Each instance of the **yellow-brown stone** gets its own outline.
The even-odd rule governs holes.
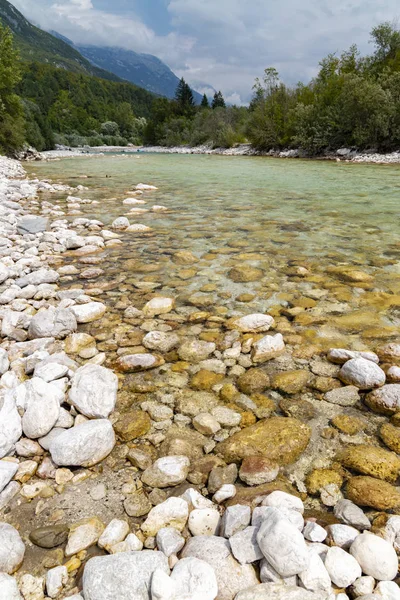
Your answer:
[[[245,283],[249,282],[258,281],[264,276],[264,272],[260,269],[246,265],[241,266],[239,265],[229,270],[228,276],[231,280],[237,283]]]
[[[394,453],[379,447],[362,444],[345,449],[338,457],[339,462],[345,467],[353,470],[365,475],[392,482],[396,481],[400,471],[400,458]]]
[[[311,376],[309,371],[301,370],[294,370],[292,371],[287,371],[275,374],[272,378],[271,385],[274,389],[278,390],[281,392],[289,394],[295,394],[301,392],[307,384]]]
[[[391,423],[384,423],[380,429],[379,434],[382,440],[387,447],[398,454],[400,454],[400,428],[396,426]]]
[[[224,378],[224,374],[219,374],[214,372],[202,369],[191,378],[190,384],[193,389],[207,391],[211,390],[214,386],[221,382]]]
[[[148,433],[151,427],[151,420],[149,416],[146,412],[139,410],[132,410],[124,414],[123,413],[114,425],[114,429],[118,437],[123,441],[130,441],[138,438]]]
[[[390,510],[400,507],[400,493],[396,487],[385,481],[365,476],[358,476],[350,479],[346,487],[346,497],[358,505],[369,507],[379,510]]]
[[[349,416],[350,415],[341,414],[336,416],[332,418],[331,422],[333,426],[343,433],[350,435],[354,435],[362,431],[365,426],[365,422],[355,417]]]
[[[269,377],[262,369],[256,368],[251,368],[244,373],[238,378],[237,383],[239,390],[245,394],[249,394],[250,395],[254,393],[262,392],[269,387],[270,383]]]
[[[340,488],[343,483],[343,479],[341,475],[336,471],[331,469],[315,469],[310,473],[308,474],[305,481],[308,493],[314,495],[319,493],[321,489],[328,485],[332,484],[336,484]]]

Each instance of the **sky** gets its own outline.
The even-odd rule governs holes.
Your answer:
[[[230,103],[245,104],[250,100],[255,77],[261,77],[265,68],[273,66],[279,71],[282,80],[286,83],[307,82],[316,74],[319,60],[331,52],[341,52],[355,42],[364,54],[373,51],[368,37],[372,27],[381,22],[396,20],[400,15],[399,0],[295,0],[12,0],[13,4],[32,22],[48,30],[53,29],[66,36],[76,43],[121,47],[158,56],[180,77],[184,77],[197,91],[211,93],[210,87],[221,91]]]

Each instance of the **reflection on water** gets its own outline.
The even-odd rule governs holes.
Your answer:
[[[109,306],[115,326],[123,322],[123,312],[130,304],[140,309],[153,291],[177,298],[178,312],[186,314],[201,310],[219,317],[268,310],[280,321],[281,330],[289,323],[293,344],[306,342],[322,346],[343,345],[357,349],[370,348],[397,335],[400,318],[400,242],[398,237],[400,208],[400,167],[270,159],[259,157],[234,157],[146,154],[73,159],[30,165],[28,172],[76,185],[80,183],[90,187],[81,196],[99,199],[100,205],[82,205],[82,216],[100,219],[108,227],[115,218],[127,214],[132,207],[121,204],[136,184],[140,182],[155,184],[160,190],[143,196],[149,209],[155,204],[169,207],[166,213],[148,212],[128,215],[130,222],[147,224],[154,230],[149,234],[121,233],[122,245],[108,248],[99,255],[104,273],[95,280],[75,282],[86,289],[98,288],[98,294]],[[195,258],[175,258],[180,249],[192,253]],[[65,210],[65,197],[51,198]],[[237,268],[243,274],[232,278],[232,269]],[[79,260],[71,255],[65,258],[66,263]],[[64,278],[70,287],[72,278]],[[88,267],[83,258],[82,269]]]

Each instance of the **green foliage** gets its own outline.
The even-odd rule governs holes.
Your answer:
[[[204,94],[200,105],[202,109],[203,108],[209,108],[210,106],[208,98],[206,94]]]
[[[0,24],[0,152],[7,154],[12,154],[23,146],[24,138],[24,129],[23,106],[18,96],[16,95],[15,90],[21,78],[18,53],[14,47],[11,31]]]
[[[175,96],[175,100],[177,107],[177,113],[182,116],[189,116],[193,115],[195,107],[195,103],[193,93],[189,85],[185,81],[183,77],[182,77],[177,87]]]
[[[227,107],[223,96],[221,91],[217,91],[219,92],[215,92],[212,102],[212,106],[211,104],[212,109],[223,108]]]

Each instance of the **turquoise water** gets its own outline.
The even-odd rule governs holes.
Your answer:
[[[160,203],[168,208],[168,212],[127,215],[131,223],[143,223],[154,230],[148,235],[122,234],[123,245],[106,249],[102,256],[103,275],[90,285],[104,288],[104,300],[115,298],[118,292],[140,309],[143,295],[134,285],[139,279],[159,284],[157,291],[176,296],[181,311],[202,310],[221,315],[293,308],[299,298],[312,298],[303,315],[283,314],[303,338],[324,344],[341,343],[346,336],[348,346],[369,347],[397,335],[400,321],[400,252],[399,229],[400,203],[400,166],[388,166],[248,157],[143,154],[130,156],[83,157],[30,165],[29,172],[43,178],[88,186],[89,190],[76,195],[100,200],[100,205],[82,205],[83,216],[101,219],[107,228],[115,218],[127,214],[131,207],[122,205],[122,201],[139,182],[156,185],[160,190],[142,196],[147,202],[145,209]],[[255,282],[235,283],[229,276],[230,269],[236,265],[260,268],[263,274]],[[194,265],[177,265],[172,255],[179,250],[188,250],[198,259]],[[357,269],[367,276],[358,283],[332,271],[337,267]],[[65,208],[65,195],[50,199]],[[255,296],[250,301],[242,302],[243,293]],[[198,302],[189,300],[194,293],[200,294]],[[105,288],[115,282],[113,292]],[[128,258],[137,261],[136,265],[127,263]],[[194,271],[193,275],[182,273],[186,269]]]

